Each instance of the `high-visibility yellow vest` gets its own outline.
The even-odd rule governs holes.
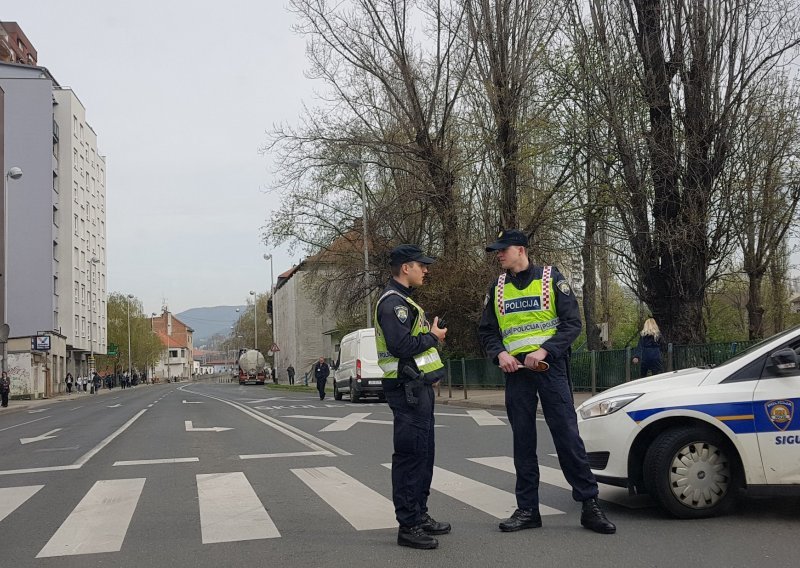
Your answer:
[[[506,272],[499,276],[495,290],[494,306],[505,349],[509,354],[514,355],[536,351],[546,341],[556,333],[559,322],[555,304],[555,290],[551,275],[552,267],[546,265],[541,279],[534,279],[524,290],[518,290],[515,286],[506,284]]]
[[[430,329],[426,324],[425,314],[423,309],[410,298],[394,290],[387,290],[376,303],[375,312],[375,334],[378,357],[378,363],[384,374],[383,379],[397,379],[399,359],[393,356],[388,350],[385,338],[377,316],[379,306],[381,301],[392,294],[397,294],[417,310],[417,316],[412,327],[411,335],[416,336],[429,333]],[[436,347],[432,347],[413,357],[419,370],[427,374],[440,369],[444,367]]]

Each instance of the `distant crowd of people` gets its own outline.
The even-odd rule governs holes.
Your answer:
[[[118,387],[122,389],[134,387],[140,384],[147,384],[157,381],[151,381],[145,374],[133,373],[108,373],[104,375],[94,372],[93,375],[79,376],[75,379],[71,373],[67,373],[64,382],[66,386],[66,390],[68,394],[83,392],[93,394],[101,388],[112,389]]]

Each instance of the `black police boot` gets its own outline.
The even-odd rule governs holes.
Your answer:
[[[421,527],[428,535],[439,535],[451,533],[451,524],[444,522],[436,522],[430,515],[426,514],[422,519]]]
[[[603,512],[600,508],[596,497],[583,502],[581,518],[581,525],[586,528],[598,533],[605,534],[614,534],[616,531],[616,526],[608,520]]]
[[[532,509],[516,509],[510,518],[503,521],[499,524],[500,530],[504,532],[513,532],[525,529],[534,528],[538,528],[542,526],[542,521],[539,512]]]
[[[429,535],[423,529],[421,525],[410,527],[399,527],[397,542],[399,546],[405,546],[417,549],[434,549],[438,547],[438,540]]]

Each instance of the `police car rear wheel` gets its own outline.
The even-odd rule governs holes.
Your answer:
[[[721,514],[732,504],[739,487],[738,464],[729,443],[721,434],[702,427],[689,426],[666,430],[655,439],[645,457],[644,470],[650,494],[668,511],[678,518],[701,518]]]

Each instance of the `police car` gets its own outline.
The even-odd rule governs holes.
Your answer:
[[[717,515],[728,509],[742,489],[753,495],[800,495],[800,401],[800,371],[798,367],[800,348],[800,330],[798,326],[756,344],[719,366],[687,369],[638,380],[608,390],[588,400],[577,408],[580,433],[585,443],[592,470],[599,482],[628,488],[633,493],[648,493],[667,511],[678,518],[697,518]]]

